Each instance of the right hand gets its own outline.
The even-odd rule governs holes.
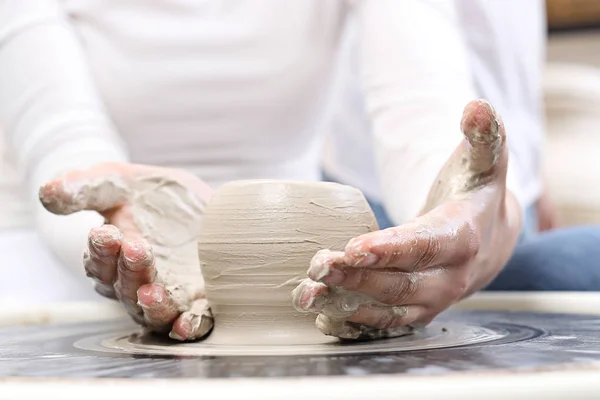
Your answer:
[[[99,164],[87,170],[69,172],[47,183],[40,188],[39,198],[47,210],[58,215],[66,215],[85,210],[97,211],[105,218],[105,225],[91,229],[83,258],[86,274],[94,280],[97,292],[106,297],[118,299],[133,319],[150,331],[164,333],[177,340],[194,340],[206,335],[213,326],[213,319],[204,295],[204,286],[197,254],[197,239],[204,206],[213,192],[207,185],[192,175],[180,170],[121,163]]]

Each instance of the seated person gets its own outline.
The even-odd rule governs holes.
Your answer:
[[[80,248],[74,236],[87,241],[83,265],[103,296],[118,299],[135,321],[182,341],[202,337],[207,330],[198,317],[206,312],[193,227],[200,225],[201,207],[189,208],[189,201],[203,205],[219,185],[233,179],[261,178],[319,180],[321,135],[315,129],[326,110],[324,103],[343,27],[352,15],[358,19],[362,86],[371,124],[384,206],[396,222],[395,226],[352,239],[326,275],[314,268],[309,278],[364,293],[386,306],[366,309],[347,320],[383,330],[410,324],[425,324],[454,303],[485,287],[499,274],[513,252],[522,230],[524,211],[539,188],[521,185],[526,175],[512,149],[500,116],[487,101],[479,100],[468,49],[478,45],[464,40],[457,3],[445,1],[368,0],[351,2],[311,0],[211,2],[211,6],[191,1],[168,6],[145,2],[43,2],[12,0],[0,16],[4,27],[0,43],[0,118],[32,202],[39,196],[44,206],[35,209],[37,231],[61,260],[74,265]],[[131,199],[150,194],[174,205],[171,210],[190,214],[183,224],[169,224],[170,237],[156,225],[169,222],[169,217],[149,220],[148,208],[133,206]],[[512,1],[514,15],[500,14],[500,21],[523,14],[522,2]],[[532,45],[544,39],[540,33],[521,40]],[[491,64],[510,70],[501,60],[491,57]],[[393,313],[397,306],[407,306],[405,316]],[[491,3],[482,1],[471,11],[483,10]],[[307,287],[306,297],[321,295]],[[157,182],[175,183],[148,185],[150,176]],[[534,2],[534,10],[541,11],[542,2]]]

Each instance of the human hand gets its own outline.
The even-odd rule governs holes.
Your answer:
[[[90,230],[83,260],[87,275],[94,280],[97,292],[106,297],[118,299],[132,318],[150,331],[165,333],[177,340],[190,340],[202,337],[212,328],[213,319],[204,296],[204,286],[197,254],[197,239],[204,207],[212,192],[204,182],[183,171],[149,166],[118,163],[99,164],[88,170],[69,172],[41,186],[39,196],[42,204],[49,211],[58,215],[66,215],[85,210],[97,211],[105,218],[106,224]]]
[[[499,117],[486,101],[469,102],[464,111],[461,126],[465,139],[457,148],[442,169],[430,191],[426,206],[418,218],[399,226],[366,234],[352,239],[342,251],[322,250],[314,256],[308,271],[309,278],[301,283],[293,293],[295,307],[300,310],[317,313],[317,326],[323,333],[349,339],[390,337],[405,334],[413,328],[428,324],[440,313],[456,302],[487,285],[500,271],[511,255],[517,241],[521,225],[521,211],[513,195],[505,189],[508,157],[504,127]],[[410,187],[405,192],[410,196]]]

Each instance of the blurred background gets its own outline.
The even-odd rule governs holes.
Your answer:
[[[600,104],[600,0],[547,0],[548,28],[548,62],[545,81],[545,89],[547,128],[547,144],[545,166],[551,194],[559,209],[559,223],[564,226],[568,225],[600,223]]]

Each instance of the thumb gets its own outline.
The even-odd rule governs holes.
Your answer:
[[[507,151],[505,147],[506,138],[504,125],[500,117],[486,100],[474,100],[467,104],[464,110],[461,122],[461,129],[468,143],[468,155],[469,167],[473,173],[486,173],[494,167],[507,163]]]
[[[43,185],[39,191],[39,199],[46,210],[57,215],[66,215],[85,210],[97,211],[101,213],[112,209],[127,201],[129,190],[129,183],[133,174],[134,166],[129,164],[117,163],[103,163],[84,170],[70,171]]]

